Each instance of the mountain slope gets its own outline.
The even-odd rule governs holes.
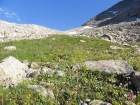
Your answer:
[[[111,24],[117,24],[123,22],[129,22],[134,21],[137,19],[135,18],[140,18],[140,0],[124,0],[122,1],[121,1],[105,11],[104,11],[90,20],[83,24],[82,26],[103,26]]]
[[[32,24],[19,24],[11,23],[3,21],[0,20],[0,42],[6,42],[14,40],[30,39],[37,39],[44,38],[51,34],[62,34],[63,32],[56,30],[48,28],[47,28],[40,26]]]

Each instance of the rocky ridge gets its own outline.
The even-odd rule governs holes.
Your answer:
[[[89,37],[99,37],[108,41],[109,41],[122,44],[130,42],[130,41],[135,42],[139,42],[140,40],[140,34],[139,29],[140,31],[140,22],[133,21],[131,22],[124,22],[117,24],[108,25],[100,27],[98,27],[84,26],[80,27],[66,31],[67,34],[72,35],[88,36]],[[84,28],[87,27],[89,28]]]
[[[32,24],[21,24],[9,23],[4,21],[0,21],[0,42],[5,42],[17,40],[30,39],[38,39],[47,37],[52,34],[62,34],[63,32],[56,30],[48,28],[47,28],[40,26]]]
[[[123,22],[127,22],[136,21],[139,17],[140,19],[140,1],[138,0],[123,0],[119,2],[108,9],[102,12],[82,25],[83,26],[98,26],[98,27],[107,25],[112,24],[117,24]]]

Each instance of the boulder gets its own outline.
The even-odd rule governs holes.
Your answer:
[[[111,45],[113,46],[110,46],[110,48],[115,50],[116,49],[124,49],[121,47],[115,46]]]
[[[64,77],[65,76],[65,72],[58,70],[60,71],[55,71],[57,72],[57,76]]]
[[[126,101],[125,100],[124,105],[137,105],[131,101]]]
[[[3,49],[6,50],[16,50],[16,47],[14,46],[7,46]]]
[[[25,64],[21,63],[20,61],[15,58],[11,56],[10,56],[6,58],[0,62],[0,85],[2,85],[8,87],[11,85],[9,84],[13,84],[15,85],[21,82],[26,76],[25,70],[29,69],[28,68]]]
[[[30,68],[35,69],[39,67],[39,65],[37,63],[33,62],[32,62],[30,66]]]
[[[40,85],[30,85],[27,87],[35,90],[35,91],[40,93],[42,96],[46,97],[55,98],[52,90],[48,88],[47,89]]]
[[[55,70],[53,70],[47,67],[41,67],[40,69],[40,73],[43,74],[47,73],[47,74],[51,75],[55,73]]]
[[[97,61],[86,61],[84,64],[88,69],[93,70],[100,70],[104,72],[111,73],[123,74],[128,73],[128,74],[134,71],[133,67],[126,62],[128,61],[120,60],[101,60]]]
[[[81,40],[79,41],[83,43],[87,41]]]
[[[40,74],[40,71],[37,70],[29,74],[29,76],[30,78],[37,79]]]
[[[140,47],[138,47],[137,50],[140,55]]]
[[[97,99],[93,100],[88,104],[91,105],[113,105],[111,103],[100,101],[102,100],[95,100]]]

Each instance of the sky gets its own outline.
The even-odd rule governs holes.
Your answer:
[[[2,20],[13,23],[22,24],[34,24],[43,26],[49,28],[63,31],[66,30],[67,30],[81,26],[81,25],[97,15],[115,4],[122,0],[0,0],[0,20]]]

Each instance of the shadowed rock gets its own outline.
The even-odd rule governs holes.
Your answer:
[[[129,76],[130,77],[128,83],[128,87],[133,91],[135,91],[140,92],[140,75],[135,75],[135,72],[131,72]]]

